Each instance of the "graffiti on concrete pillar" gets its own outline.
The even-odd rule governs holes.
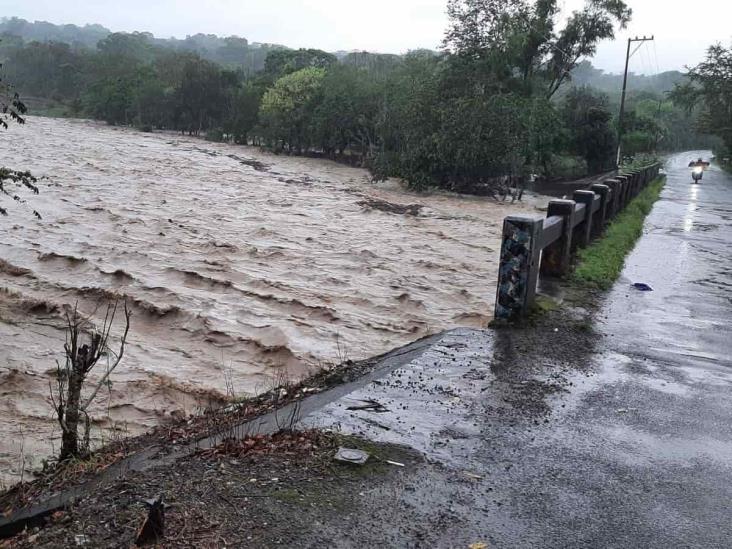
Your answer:
[[[501,250],[499,278],[495,316],[501,319],[508,319],[520,316],[525,305],[532,249],[532,239],[531,224],[516,219],[508,218],[504,222],[503,240]]]

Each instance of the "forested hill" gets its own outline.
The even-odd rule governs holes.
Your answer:
[[[576,87],[587,86],[605,93],[611,97],[620,95],[624,75],[608,73],[600,69],[595,68],[590,61],[585,60],[579,63],[577,67],[572,71],[572,82]],[[682,82],[685,78],[684,74],[679,71],[668,71],[650,75],[636,74],[630,71],[628,85],[629,89],[638,92],[649,92],[655,94],[665,94],[673,90],[675,85]]]
[[[112,31],[98,24],[88,24],[81,27],[71,24],[58,25],[43,21],[30,22],[16,17],[3,17],[0,21],[0,33],[21,38],[26,42],[34,41],[45,42],[61,42],[80,47],[89,47],[94,48],[99,41],[107,37]]]
[[[245,38],[236,36],[220,37],[216,35],[199,33],[182,39],[172,38],[158,38],[147,32],[136,32],[127,34],[138,37],[139,41],[154,46],[171,49],[176,51],[196,53],[203,58],[231,68],[240,69],[247,73],[253,73],[262,70],[268,53],[275,49],[285,49],[284,45],[251,43]],[[100,41],[106,39],[116,33],[98,24],[79,26],[71,24],[58,25],[42,21],[31,22],[15,17],[5,17],[0,20],[0,49],[18,45],[19,40],[26,44],[34,41],[43,43],[54,42],[70,45],[74,49],[84,48],[95,49]]]
[[[247,74],[263,70],[267,53],[274,49],[287,49],[285,45],[250,43],[246,38],[237,36],[221,37],[216,35],[199,33],[182,39],[172,38],[158,38],[147,32],[129,33],[139,36],[140,40],[152,45],[170,48],[177,51],[194,53],[224,66],[241,69]],[[0,37],[6,48],[17,44],[19,38],[24,42],[58,42],[68,44],[74,48],[84,48],[95,49],[100,41],[112,35],[113,31],[99,24],[89,24],[82,26],[71,24],[55,24],[43,21],[30,22],[24,19],[15,17],[2,17],[0,21]],[[612,103],[619,94],[622,84],[622,75],[609,73],[594,67],[590,61],[582,61],[572,72],[572,82],[575,87],[587,86],[608,94]],[[684,77],[680,71],[669,71],[653,75],[631,74],[629,90],[662,94],[670,92]],[[377,55],[364,52],[333,51],[337,58],[355,66],[367,66],[371,69],[389,68],[398,62],[399,55]],[[0,53],[4,46],[0,42]]]

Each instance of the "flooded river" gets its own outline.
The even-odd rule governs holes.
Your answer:
[[[116,296],[125,296],[134,311],[126,356],[94,411],[97,429],[133,435],[176,415],[193,413],[228,394],[242,396],[269,388],[279,371],[295,379],[323,365],[371,356],[445,328],[484,325],[492,313],[501,222],[506,214],[535,211],[536,199],[519,206],[499,205],[490,200],[442,195],[418,196],[403,191],[394,183],[372,186],[366,171],[326,161],[268,155],[255,149],[208,142],[170,134],[144,134],[83,121],[30,118],[25,126],[0,132],[0,164],[47,177],[30,203],[44,218],[37,221],[28,209],[0,201],[11,213],[0,222],[0,479],[17,478],[23,452],[30,468],[59,449],[48,392],[55,361],[63,359],[63,309],[76,303],[85,314],[97,313]],[[389,213],[363,205],[370,198],[424,206],[418,216]]]

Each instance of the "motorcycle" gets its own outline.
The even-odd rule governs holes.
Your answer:
[[[702,166],[697,166],[692,169],[692,174],[693,184],[697,184],[702,180],[703,176],[704,170]]]

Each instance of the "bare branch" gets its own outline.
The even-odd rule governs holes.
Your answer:
[[[116,356],[114,364],[108,368],[104,375],[96,385],[91,394],[80,408],[81,410],[85,412],[96,396],[101,387],[106,383],[109,377],[119,364],[123,357],[130,324],[131,312],[127,305],[126,301],[124,305],[125,323],[125,329],[120,341],[120,349]],[[105,340],[105,347],[109,335],[108,331]],[[114,317],[114,312],[112,315],[112,320]],[[110,321],[110,329],[111,327],[111,319]],[[115,304],[115,311],[116,309],[116,302]]]

